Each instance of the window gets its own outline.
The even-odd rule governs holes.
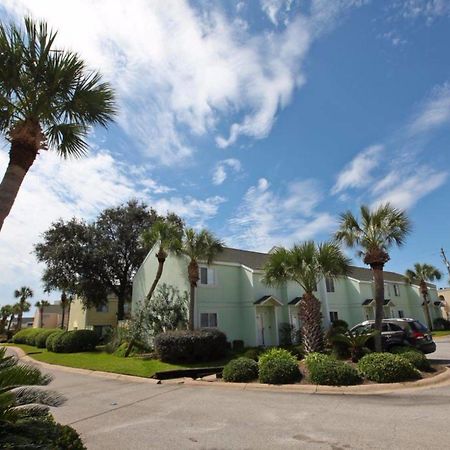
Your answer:
[[[106,304],[102,305],[98,305],[96,308],[96,311],[99,312],[105,313],[108,312],[108,305]]]
[[[329,313],[330,317],[330,320],[332,323],[338,320],[338,312],[334,311],[330,311]]]
[[[334,279],[326,277],[325,279],[326,287],[326,291],[329,292],[335,292]]]
[[[394,294],[394,295],[398,297],[399,295],[400,297],[399,286],[397,284],[393,284]]]
[[[215,270],[208,267],[202,266],[204,267],[200,267],[200,285],[205,286],[211,286],[215,285]]]
[[[384,283],[386,284],[384,285],[385,293],[385,297],[388,298],[389,298],[391,294],[390,293],[390,288],[389,284]]]
[[[404,311],[400,310],[398,310],[398,317],[400,318],[404,318]]]
[[[200,327],[203,328],[216,328],[217,326],[217,313],[201,313],[200,316]]]

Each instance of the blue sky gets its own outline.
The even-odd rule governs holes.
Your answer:
[[[273,245],[289,245],[302,239],[327,239],[336,227],[337,214],[349,208],[355,211],[362,202],[373,205],[388,201],[408,211],[415,227],[403,250],[393,250],[387,269],[402,272],[416,262],[429,262],[444,270],[439,254],[441,245],[450,252],[449,216],[450,118],[450,63],[447,46],[450,39],[450,2],[443,0],[366,1],[272,0],[230,2],[208,1],[143,1],[81,0],[70,4],[48,0],[1,0],[0,19],[20,21],[26,13],[45,19],[59,32],[58,45],[79,51],[91,67],[99,69],[117,90],[121,112],[116,123],[107,130],[94,130],[90,139],[92,150],[84,160],[62,162],[54,155],[43,151],[25,182],[13,210],[0,235],[0,303],[11,303],[13,289],[25,284],[37,290],[36,301],[42,296],[40,282],[41,269],[31,253],[33,245],[53,220],[75,216],[91,219],[103,208],[126,201],[130,197],[142,198],[162,213],[173,210],[185,218],[189,225],[210,228],[230,246],[267,252]],[[0,166],[2,172],[7,164],[7,144],[2,143]]]

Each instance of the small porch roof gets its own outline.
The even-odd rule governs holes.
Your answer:
[[[271,295],[265,295],[259,299],[254,302],[254,305],[259,306],[281,306],[284,304],[281,302],[276,298]]]
[[[296,297],[288,303],[288,305],[293,306],[298,306],[298,305],[302,299],[302,297]]]
[[[373,299],[366,299],[362,302],[362,306],[374,306],[375,302],[375,300]],[[395,307],[395,304],[390,300],[392,299],[385,299],[383,302],[383,306],[388,306]]]

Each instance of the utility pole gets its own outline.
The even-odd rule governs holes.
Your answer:
[[[447,258],[445,252],[443,248],[442,247],[440,252],[444,263],[450,276],[450,263]]]

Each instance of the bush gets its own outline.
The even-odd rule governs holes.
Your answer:
[[[380,383],[392,383],[420,379],[421,377],[420,372],[409,362],[400,355],[397,355],[389,353],[372,353],[363,357],[358,363],[358,368],[368,380],[374,381]]]
[[[252,347],[254,348],[249,348],[243,353],[243,357],[251,359],[258,362],[259,356],[266,350],[260,347]]]
[[[33,346],[35,345],[35,337],[44,329],[40,328],[26,328],[21,330],[14,334],[15,335],[11,338],[13,343],[30,345]]]
[[[46,346],[46,342],[49,336],[55,333],[57,333],[61,331],[60,329],[42,329],[42,331],[36,335],[34,341],[34,345],[39,348],[45,348]]]
[[[259,359],[259,379],[261,383],[276,384],[280,384],[293,383],[301,379],[301,375],[296,357],[286,350],[274,348],[261,355]]]
[[[223,379],[228,382],[245,382],[255,380],[258,376],[258,364],[255,360],[243,357],[239,357],[239,358],[232,360],[224,367],[223,374]]]
[[[305,351],[303,345],[299,344],[295,344],[297,345],[292,345],[284,347],[282,348],[284,348],[290,352],[291,354],[297,358],[297,360],[301,360],[303,359],[305,355]]]
[[[413,347],[399,346],[397,347],[393,347],[391,350],[392,353],[400,355],[404,359],[411,363],[416,369],[424,371],[431,371],[431,365],[429,361],[423,353],[419,350]]]
[[[227,350],[227,342],[226,335],[222,332],[215,329],[205,329],[192,331],[185,330],[171,331],[157,335],[154,341],[155,350],[162,361],[173,362],[183,362],[212,361],[224,357]]]
[[[330,326],[325,335],[325,338],[328,349],[330,349],[334,356],[339,359],[348,359],[351,355],[349,345],[343,342],[338,341],[334,340],[335,335],[346,334],[348,331],[348,325],[346,321],[340,320],[335,320]]]
[[[243,351],[244,347],[244,341],[242,340],[233,340],[232,345],[233,352],[234,351],[240,352]]]
[[[441,317],[434,319],[433,323],[435,331],[436,330],[450,330],[450,320],[445,319]]]
[[[51,351],[58,353],[68,353],[88,351],[94,350],[99,341],[97,334],[91,330],[74,330],[61,333],[58,333],[54,339],[52,339]],[[52,338],[53,334],[49,337]]]
[[[48,337],[46,341],[46,345],[45,346],[48,351],[54,351],[54,344],[59,336],[65,333],[65,331],[61,330],[60,330],[53,333],[49,336]]]
[[[362,378],[356,369],[347,363],[338,360],[332,356],[319,353],[311,353],[306,357],[305,361],[309,374],[310,381],[315,384],[336,386],[347,385],[354,385],[362,382]]]

